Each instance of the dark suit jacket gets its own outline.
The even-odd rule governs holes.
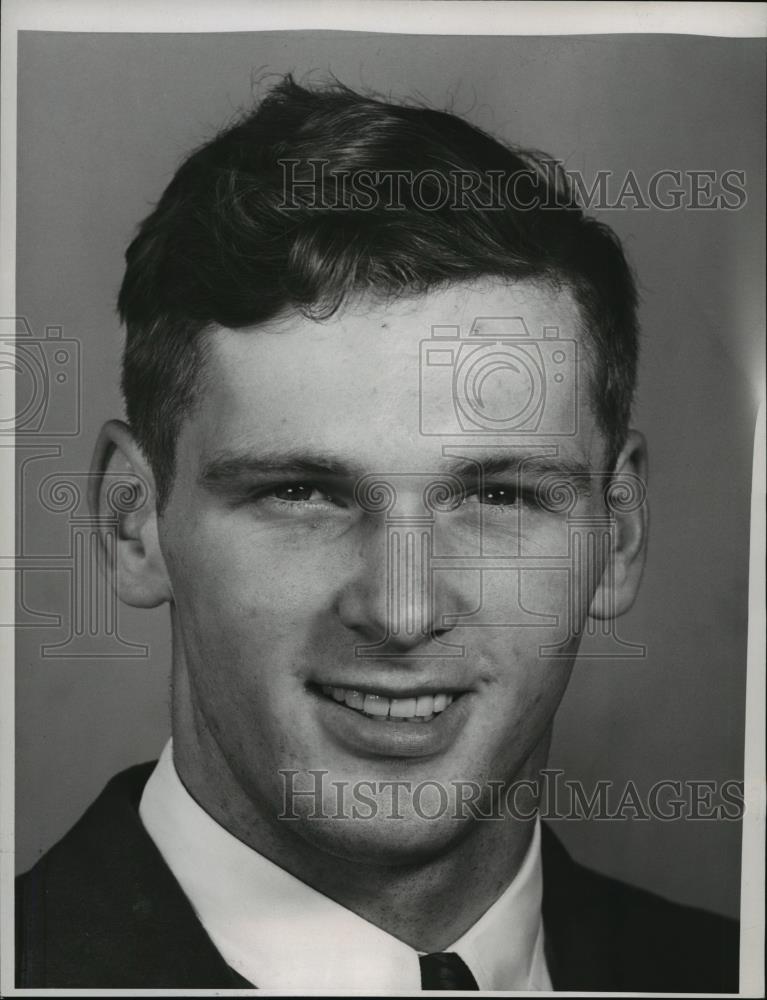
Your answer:
[[[228,966],[210,941],[183,893],[140,821],[137,805],[153,764],[135,766],[116,776],[71,831],[17,882],[17,986],[29,988],[246,988],[251,986]],[[573,861],[549,828],[543,823],[542,858],[544,888],[543,909],[547,963],[555,990],[679,992],[736,992],[738,988],[738,929],[732,921],[675,903],[588,870]]]

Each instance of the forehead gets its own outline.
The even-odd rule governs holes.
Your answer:
[[[392,302],[364,299],[320,323],[294,314],[255,328],[234,331],[217,327],[207,335],[204,387],[198,405],[180,435],[205,459],[215,452],[262,447],[333,451],[366,466],[374,450],[376,462],[421,468],[444,443],[478,435],[496,443],[499,426],[511,443],[554,438],[561,451],[582,459],[590,456],[597,430],[586,396],[587,369],[579,309],[568,289],[556,290],[528,283],[504,284],[487,282],[467,284]],[[526,398],[535,391],[540,420],[504,427],[502,417],[537,405]],[[488,417],[487,425],[466,425],[461,412],[461,392],[477,397],[463,400],[465,414],[478,400]],[[502,369],[511,357],[512,378]]]

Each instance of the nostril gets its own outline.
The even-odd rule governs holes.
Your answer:
[[[435,627],[432,631],[432,638],[439,638],[444,635],[450,632],[454,626],[452,625],[445,625],[447,626]]]

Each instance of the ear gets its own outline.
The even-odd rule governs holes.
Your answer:
[[[612,480],[606,491],[606,503],[614,519],[614,535],[610,562],[604,569],[589,608],[589,616],[598,619],[617,617],[630,609],[634,602],[640,583],[645,561],[649,518],[646,497],[647,465],[647,451],[645,438],[640,432],[631,430],[616,463]]]
[[[150,467],[127,425],[121,421],[111,420],[104,425],[95,446],[89,480],[89,503],[92,515],[98,524],[101,554],[118,596],[127,604],[137,607],[150,608],[172,600],[172,591],[163,556],[159,545],[155,482]]]

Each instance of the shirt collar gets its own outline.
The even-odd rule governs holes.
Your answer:
[[[142,822],[193,907],[201,923],[226,962],[245,979],[262,989],[301,991],[419,992],[420,984],[419,952],[296,878],[233,836],[204,810],[186,790],[174,767],[171,742],[167,744],[144,790],[139,809]],[[531,843],[515,879],[480,919],[446,951],[456,951],[468,965],[482,990],[524,990],[552,988],[544,960],[541,911],[542,883],[539,825],[537,821]]]

